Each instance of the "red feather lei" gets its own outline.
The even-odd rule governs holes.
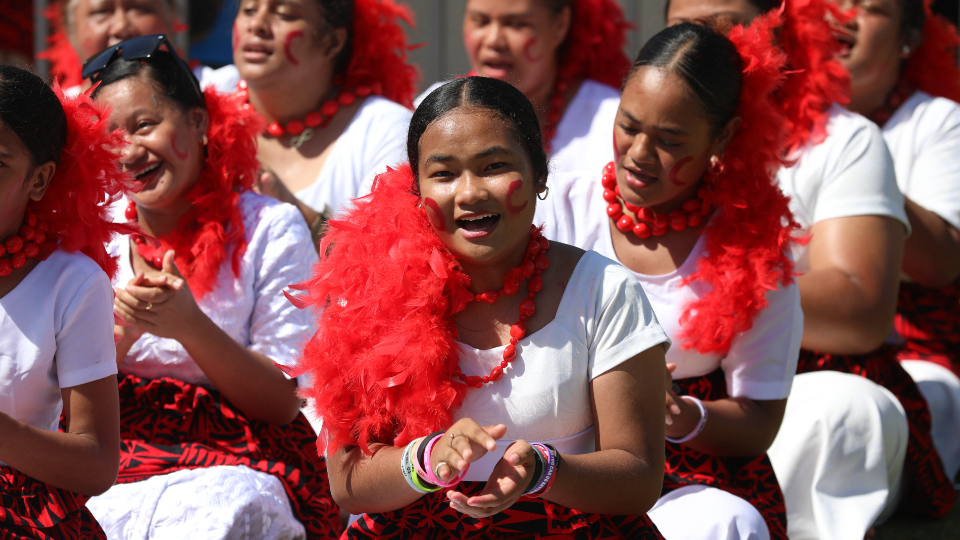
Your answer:
[[[44,14],[49,21],[52,33],[46,40],[49,46],[46,50],[39,53],[37,58],[46,59],[50,64],[50,73],[58,83],[67,89],[82,84],[81,71],[81,61],[69,40],[64,27],[63,14],[63,7],[59,1],[53,1],[48,5]]]
[[[573,0],[572,5],[572,21],[570,33],[563,46],[563,52],[558,64],[558,80],[575,81],[581,79],[591,79],[619,89],[631,65],[631,61],[623,51],[627,43],[626,32],[633,27],[625,18],[620,5],[613,0]]]
[[[735,26],[728,36],[736,45],[743,61],[743,80],[738,111],[742,124],[726,152],[721,171],[715,174],[712,193],[705,198],[717,211],[706,231],[706,257],[700,260],[696,272],[686,279],[687,283],[701,281],[711,285],[712,290],[686,307],[680,319],[684,346],[705,353],[727,353],[736,335],[751,328],[755,316],[766,307],[765,293],[793,281],[793,263],[787,252],[799,227],[794,220],[788,206],[789,199],[781,192],[774,179],[774,173],[782,164],[783,144],[786,139],[785,122],[773,103],[772,94],[784,78],[785,56],[782,50],[774,45],[774,29],[781,24],[779,10],[757,18],[749,27]]]
[[[931,8],[932,0],[924,0],[924,7],[926,18],[922,31],[922,41],[909,58],[905,69],[901,77],[911,88],[925,92],[933,96],[948,98],[960,104],[960,74],[955,55],[960,42],[956,27],[939,15],[935,15]]]
[[[398,4],[393,0],[354,0],[353,45],[350,62],[344,76],[343,85],[346,89],[366,86],[374,89],[374,93],[410,108],[416,92],[415,81],[418,75],[417,68],[407,62],[407,51],[411,48],[407,45],[405,32],[400,25],[400,20],[413,27],[413,15],[408,6]]]
[[[239,275],[241,259],[246,249],[243,220],[239,205],[240,194],[251,187],[258,169],[256,137],[263,129],[262,119],[252,109],[242,109],[243,102],[234,94],[220,94],[209,88],[204,94],[209,117],[207,157],[199,179],[184,198],[194,204],[191,209],[180,217],[177,231],[158,239],[162,252],[172,248],[176,253],[175,263],[188,283],[194,295],[199,298],[214,289],[221,265],[227,257],[227,250],[232,248],[232,268],[235,275]]]
[[[332,220],[320,246],[321,260],[316,266],[311,280],[295,288],[307,290],[305,295],[292,299],[298,307],[313,306],[317,313],[319,330],[306,345],[298,369],[312,375],[313,387],[301,390],[303,397],[313,400],[325,432],[317,439],[321,454],[329,441],[331,451],[358,443],[366,453],[370,442],[403,445],[418,436],[449,426],[468,388],[452,378],[459,361],[452,315],[462,309],[474,296],[468,291],[469,278],[459,270],[458,263],[417,209],[418,197],[411,192],[414,181],[409,164],[378,176],[370,195],[356,200],[354,207],[340,220]]]
[[[824,0],[785,0],[783,25],[778,29],[778,43],[788,57],[788,77],[776,95],[780,111],[787,119],[787,137],[786,150],[788,156],[810,143],[817,145],[827,137],[826,125],[829,119],[829,110],[833,103],[844,105],[850,101],[849,75],[837,57],[840,47],[827,21],[828,12],[839,18],[839,13]]]
[[[62,156],[49,187],[40,201],[31,201],[27,206],[49,225],[48,240],[41,247],[39,258],[44,259],[57,249],[72,252],[80,251],[95,261],[112,279],[116,274],[118,264],[116,258],[108,255],[106,248],[114,234],[129,234],[136,231],[136,227],[113,222],[109,206],[121,198],[126,177],[119,169],[115,149],[124,145],[123,135],[118,131],[111,132],[108,127],[109,111],[104,107],[94,103],[84,93],[72,98],[66,98],[58,85],[53,88],[62,103],[67,120],[67,139],[62,152]]]

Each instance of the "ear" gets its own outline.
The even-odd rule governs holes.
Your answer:
[[[737,115],[726,124],[715,142],[712,154],[719,156],[722,156],[742,123],[742,119]]]
[[[571,28],[572,16],[572,7],[568,5],[561,10],[559,14],[556,16],[554,21],[557,39],[556,40],[555,47],[559,47],[568,36]]]
[[[197,131],[197,138],[202,139],[206,134],[209,127],[209,115],[207,111],[200,107],[193,107],[188,112],[188,119],[190,123]]]
[[[44,195],[49,186],[56,169],[56,164],[50,160],[34,168],[32,173],[28,174],[25,182],[29,198],[34,201],[40,201]]]
[[[337,56],[345,47],[347,40],[348,32],[346,28],[337,28],[330,32],[324,37],[325,45],[324,55],[331,60],[337,57]]]

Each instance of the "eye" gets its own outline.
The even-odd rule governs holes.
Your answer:
[[[496,170],[506,166],[506,163],[502,162],[496,162],[489,165],[485,168],[485,172],[486,171]]]
[[[453,173],[449,171],[444,170],[440,170],[430,174],[429,178],[449,178],[453,176]]]
[[[657,139],[661,145],[667,147],[671,147],[671,148],[680,146],[680,143],[670,142],[661,138]]]
[[[628,126],[622,123],[618,123],[618,125],[622,131],[623,131],[628,134],[636,134],[640,131],[638,129],[630,126]]]

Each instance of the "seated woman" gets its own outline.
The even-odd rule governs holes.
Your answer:
[[[629,58],[623,52],[626,45],[626,32],[630,27],[619,4],[613,0],[469,0],[466,4],[463,23],[464,45],[472,67],[471,75],[496,78],[510,83],[522,91],[536,108],[552,172],[591,172],[603,166],[611,157],[609,131],[614,122],[620,96],[618,89],[630,66]],[[436,83],[421,96],[426,96],[443,83]]]
[[[643,47],[626,81],[613,135],[617,158],[603,168],[601,178],[573,176],[560,181],[536,218],[546,222],[545,234],[617,260],[638,278],[671,339],[681,344],[665,355],[674,379],[666,392],[667,451],[663,495],[649,515],[665,537],[675,539],[786,539],[786,519],[783,499],[766,451],[778,433],[796,368],[804,320],[789,252],[796,227],[787,205],[770,172],[779,164],[784,121],[771,104],[771,95],[779,80],[784,58],[772,50],[772,30],[778,19],[768,17],[746,29],[734,27],[729,38],[703,25],[683,24],[659,32]]]
[[[330,499],[324,463],[311,448],[315,434],[300,411],[295,386],[275,365],[292,364],[298,347],[312,329],[310,317],[292,308],[282,295],[283,288],[309,276],[307,261],[315,257],[308,230],[295,208],[249,191],[256,174],[255,137],[261,125],[238,98],[209,90],[202,95],[193,76],[163,43],[146,58],[126,58],[122,43],[103,59],[103,69],[93,75],[96,101],[112,104],[111,124],[126,131],[121,165],[133,178],[125,215],[144,232],[110,244],[122,261],[114,311],[126,326],[118,326],[117,362],[124,377],[120,380],[122,464],[117,485],[89,505],[109,535],[137,535],[149,515],[150,537],[232,538],[243,530],[263,531],[259,538],[331,537],[339,528],[337,510]]]
[[[304,393],[314,399],[325,426],[317,445],[327,451],[332,491],[340,507],[361,517],[347,531],[346,538],[414,537],[445,538],[662,538],[645,515],[661,491],[663,452],[661,415],[666,337],[635,279],[620,266],[601,256],[548,240],[532,223],[538,194],[546,191],[547,163],[535,110],[519,90],[496,79],[469,77],[442,86],[425,99],[414,114],[406,143],[411,164],[378,177],[371,196],[357,201],[356,208],[332,224],[319,252],[325,254],[298,302],[318,308],[320,331],[307,343],[300,369],[312,374],[317,385]]]
[[[106,203],[120,197],[122,177],[111,149],[123,142],[107,130],[106,112],[94,106],[86,96],[70,99],[48,88],[42,79],[22,69],[0,65],[0,353],[0,489],[0,528],[3,538],[107,538],[84,503],[91,496],[105,492],[114,482],[119,464],[118,401],[113,357],[110,276],[117,271],[117,262],[106,253],[105,245],[113,233],[128,232],[131,227],[112,223]],[[61,411],[64,418],[64,432],[57,432]]]
[[[243,0],[234,25],[234,65],[217,71],[233,73],[238,85],[237,93],[267,121],[266,131],[259,135],[258,157],[265,171],[254,188],[298,207],[317,240],[324,220],[354,198],[367,194],[375,175],[402,161],[404,138],[410,118],[416,68],[405,60],[408,48],[401,20],[411,23],[410,11],[398,4],[377,0]]]

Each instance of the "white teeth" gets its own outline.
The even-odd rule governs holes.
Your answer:
[[[157,163],[150,167],[149,167],[136,175],[134,176],[137,178],[143,177],[145,175],[155,170],[160,167],[161,163]]]
[[[476,216],[472,217],[460,218],[461,220],[466,221],[475,221],[490,217],[494,217],[497,215],[495,214],[488,214],[486,215]]]

